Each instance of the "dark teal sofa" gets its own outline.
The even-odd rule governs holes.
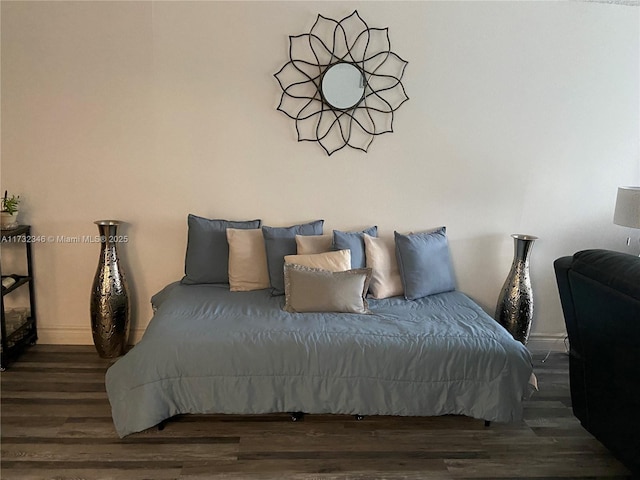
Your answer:
[[[570,385],[573,411],[584,427],[600,441],[635,474],[633,478],[640,477],[640,258],[632,255],[605,250],[584,250],[570,257],[561,257],[553,262],[570,345]]]

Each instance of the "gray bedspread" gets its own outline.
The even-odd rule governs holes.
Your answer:
[[[106,384],[116,430],[121,437],[146,429],[176,414],[191,413],[220,413],[239,414],[287,412],[420,416],[459,414],[492,421],[513,421],[521,418],[523,400],[529,393],[532,367],[529,351],[461,292],[448,292],[410,302],[400,297],[369,301],[371,315],[327,313],[288,313],[282,310],[284,297],[272,297],[268,290],[248,292],[230,292],[228,287],[213,285],[181,285],[175,282],[154,296],[152,302],[157,310],[140,342],[106,371]]]

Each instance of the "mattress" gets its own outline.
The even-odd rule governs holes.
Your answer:
[[[458,414],[491,421],[516,421],[522,417],[522,402],[531,392],[532,366],[529,351],[463,293],[455,291],[409,301],[401,297],[369,301],[370,314],[318,313],[288,313],[283,310],[284,297],[272,296],[269,290],[233,293],[225,285],[183,285],[173,282],[152,298],[155,313],[140,342],[109,368],[106,374],[106,386],[116,430],[121,437],[149,428],[177,414],[198,413],[250,414],[284,412],[419,416]]]

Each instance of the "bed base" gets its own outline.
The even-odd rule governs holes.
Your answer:
[[[304,420],[304,412],[290,412],[291,421],[296,422]],[[170,419],[166,419],[162,421],[157,425],[157,431],[163,431],[166,425]],[[353,416],[356,421],[362,421],[366,416],[357,414]],[[490,427],[492,421],[484,420],[484,427]]]
[[[290,412],[290,415],[291,421],[297,422],[298,421],[302,421],[304,418],[305,413],[303,412]],[[363,420],[366,416],[357,414],[353,416],[355,420],[359,421]]]

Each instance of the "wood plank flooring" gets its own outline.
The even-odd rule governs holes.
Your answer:
[[[367,417],[361,421],[343,415],[307,415],[302,422],[292,422],[287,414],[246,416],[214,415],[181,416],[169,423],[164,430],[151,429],[120,440],[114,431],[104,385],[104,373],[111,362],[99,358],[91,346],[59,346],[35,345],[1,375],[1,476],[2,480],[49,479],[154,479],[289,479],[302,480],[387,479],[392,480],[510,478],[524,479],[595,478],[617,479],[630,478],[629,472],[597,441],[583,429],[572,414],[568,384],[568,357],[560,353],[551,354],[543,363],[544,354],[534,356],[540,391],[527,402],[524,421],[514,424],[493,424],[487,429],[480,420],[456,416],[410,418],[402,417]]]

